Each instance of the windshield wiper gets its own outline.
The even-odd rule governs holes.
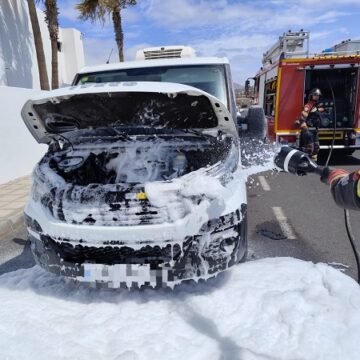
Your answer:
[[[184,133],[194,134],[202,137],[206,137],[206,133],[205,135],[201,130],[193,129],[175,129],[178,130]]]
[[[116,133],[118,135],[124,140],[131,140],[131,137],[125,132],[120,130],[115,127],[113,127],[113,129]]]

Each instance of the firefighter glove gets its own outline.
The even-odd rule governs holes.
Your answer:
[[[334,200],[337,205],[343,208],[351,210],[360,210],[360,195],[359,188],[360,172],[356,171],[350,174],[349,174],[344,170],[337,169],[329,173],[329,182],[331,186],[331,192]]]
[[[329,167],[325,167],[321,176],[321,181],[326,184],[332,186],[336,180],[337,180],[346,176],[349,175],[349,172],[343,169],[336,169]]]

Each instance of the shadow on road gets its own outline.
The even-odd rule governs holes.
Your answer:
[[[221,352],[220,359],[225,359],[240,360],[241,358],[242,348],[237,345],[235,341],[230,338],[226,336],[222,336],[215,321],[211,317],[207,317],[203,315],[198,312],[192,307],[187,304],[185,297],[184,301],[178,302],[177,311],[184,321],[185,321],[197,331],[202,334],[216,341],[218,345]]]
[[[336,166],[334,165],[345,166],[353,166],[360,165],[360,159],[354,156],[350,155],[344,155],[343,153],[334,150],[331,156],[329,163],[330,166]],[[322,166],[326,163],[329,152],[327,151],[325,152],[320,152],[317,163]]]
[[[299,233],[295,231],[296,240],[289,240],[283,232],[277,221],[266,221],[262,223],[258,223],[249,235],[250,239],[249,246],[254,253],[253,255],[254,259],[259,259],[269,257],[290,257],[297,258],[301,260],[310,261],[314,263],[324,262],[324,254],[317,249]]]
[[[21,245],[25,245],[23,250],[20,255],[19,255],[4,263],[0,265],[0,276],[6,273],[14,271],[21,269],[27,269],[32,267],[36,264],[35,263],[34,259],[31,253],[30,245],[30,241],[19,238],[15,238],[12,240],[16,243]]]

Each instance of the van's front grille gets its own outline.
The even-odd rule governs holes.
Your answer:
[[[174,245],[168,244],[162,247],[145,245],[137,250],[127,246],[105,246],[99,247],[80,245],[73,246],[71,243],[65,241],[60,243],[47,236],[42,236],[42,240],[45,246],[52,249],[63,260],[69,262],[81,264],[85,262],[88,262],[104,264],[114,264],[118,263],[125,264],[159,264],[174,261],[181,255],[181,250],[180,245]]]

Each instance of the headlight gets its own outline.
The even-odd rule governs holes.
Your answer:
[[[33,231],[37,233],[42,233],[43,231],[41,227],[37,221],[33,219],[25,213],[24,214],[24,218],[26,226]]]

